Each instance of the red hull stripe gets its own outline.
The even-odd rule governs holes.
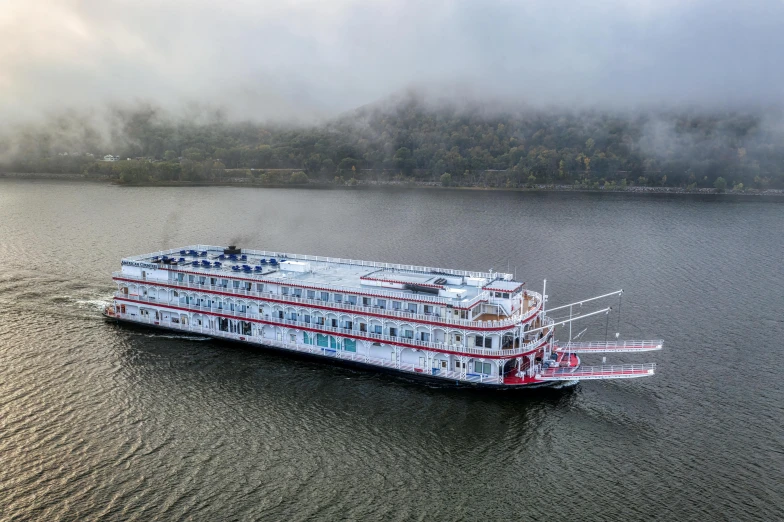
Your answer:
[[[282,325],[278,323],[259,319],[245,318],[224,314],[194,310],[187,308],[170,305],[148,303],[130,299],[115,297],[115,300],[131,303],[140,306],[146,305],[153,307],[184,311],[204,315],[236,320],[251,322],[276,326],[322,334],[373,342],[380,342],[376,339],[348,334],[330,332],[326,332],[322,330],[301,326]],[[436,352],[480,359],[511,359],[524,356],[535,352],[544,345],[546,341],[541,343],[533,350],[513,356],[475,355],[462,352],[439,349],[397,342],[384,341],[383,344]]]
[[[382,314],[378,314],[370,312],[357,313],[327,306],[303,304],[293,304],[289,302],[272,298],[249,296],[244,296],[228,292],[224,292],[212,290],[187,288],[152,281],[145,283],[130,279],[114,277],[113,280],[133,283],[148,286],[158,286],[199,293],[227,296],[234,298],[240,298],[263,301],[295,307],[299,306],[337,312],[344,314],[367,316],[388,319],[391,317]],[[475,331],[499,331],[517,328],[517,325],[504,327],[455,326],[448,323],[443,323],[435,321],[416,320],[398,319],[416,324],[424,324],[445,327],[455,329],[463,329]],[[532,314],[531,316],[518,324],[524,324],[534,320],[537,314]]]

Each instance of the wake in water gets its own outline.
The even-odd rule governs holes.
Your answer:
[[[111,297],[105,298],[80,300],[76,299],[72,300],[81,308],[96,309],[101,311],[112,302]]]
[[[574,379],[576,380],[564,381],[560,382],[551,386],[551,388],[556,389],[561,389],[568,388],[576,386],[579,382],[579,380]]]

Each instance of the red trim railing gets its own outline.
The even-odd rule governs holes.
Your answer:
[[[214,295],[252,298],[267,302],[279,304],[302,306],[344,313],[350,313],[382,318],[391,318],[424,324],[466,329],[473,331],[496,331],[509,329],[533,321],[541,308],[541,299],[537,300],[537,305],[524,313],[519,310],[508,318],[497,321],[474,321],[466,319],[456,319],[431,315],[415,314],[401,311],[352,305],[344,303],[326,303],[320,300],[234,288],[186,282],[172,281],[160,281],[131,276],[120,272],[115,272],[112,280],[160,287],[192,290]],[[539,294],[530,293],[535,296]]]
[[[428,350],[447,354],[475,356],[488,359],[505,359],[525,355],[535,352],[547,342],[549,331],[541,338],[530,342],[518,348],[506,349],[490,349],[470,348],[453,345],[411,339],[401,340],[401,338],[367,332],[361,332],[357,330],[334,327],[271,317],[255,314],[224,310],[217,312],[210,308],[191,305],[184,307],[164,303],[139,296],[127,296],[117,293],[114,300],[132,303],[142,303],[152,306],[172,310],[183,311],[211,316],[242,320],[263,324],[284,326],[300,330],[321,333],[328,333],[343,337],[405,347]]]

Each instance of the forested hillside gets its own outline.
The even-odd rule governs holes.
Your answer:
[[[18,172],[84,173],[93,176],[107,175],[126,182],[173,181],[220,181],[228,177],[251,177],[262,183],[304,183],[312,181],[358,184],[364,181],[427,181],[446,185],[516,187],[537,184],[578,185],[591,188],[638,185],[648,186],[740,188],[784,188],[784,133],[777,117],[758,113],[660,112],[620,113],[596,111],[484,110],[477,107],[430,106],[412,98],[392,105],[365,107],[320,125],[289,127],[251,123],[228,123],[218,118],[202,123],[179,121],[151,109],[117,112],[112,129],[100,131],[78,119],[61,118],[48,127],[29,128],[5,139],[2,170]],[[114,162],[98,161],[106,154],[115,154],[123,160]]]

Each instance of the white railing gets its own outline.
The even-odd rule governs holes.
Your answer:
[[[380,358],[343,349],[324,347],[312,344],[293,343],[250,335],[226,332],[197,325],[185,325],[178,323],[166,322],[139,315],[133,315],[126,313],[115,312],[114,317],[139,323],[175,329],[194,334],[200,334],[212,337],[219,337],[237,341],[243,341],[261,344],[297,352],[362,363],[418,374],[427,375],[453,381],[457,380],[470,382],[491,383],[497,383],[502,382],[502,377],[479,374],[467,374],[464,378],[460,372],[444,370],[437,368],[428,369],[415,364],[402,363],[398,364],[390,359]]]
[[[619,342],[617,341],[607,342],[571,342],[561,345],[556,341],[556,351],[574,353],[608,353],[631,352],[639,352],[661,350],[663,346],[663,340],[631,340]]]
[[[477,277],[491,279],[511,279],[514,275],[505,273],[491,273],[468,271],[411,265],[406,265],[359,260],[297,254],[260,250],[242,249],[242,253],[247,255],[319,262],[334,264],[342,264],[367,267],[389,269],[438,275],[451,275],[463,277]],[[223,253],[225,247],[210,245],[192,245],[184,247],[123,258],[127,260],[140,261],[151,257],[176,254],[180,256],[180,251],[194,250],[198,252],[206,251],[210,252]]]
[[[432,342],[361,331],[356,329],[349,329],[277,318],[272,316],[240,312],[182,303],[172,304],[163,303],[155,299],[139,296],[131,296],[116,291],[115,298],[144,303],[154,306],[183,308],[190,312],[199,312],[231,317],[237,319],[248,319],[274,325],[278,325],[296,328],[306,328],[310,330],[344,336],[348,335],[361,338],[365,340],[403,345],[436,351],[444,351],[480,357],[499,358],[512,357],[533,351],[546,343],[546,334],[540,339],[534,340],[517,348],[507,349],[496,349],[470,348],[459,345]]]
[[[414,314],[398,310],[375,307],[366,307],[344,303],[330,302],[268,292],[221,286],[177,281],[161,281],[134,276],[120,272],[113,272],[113,278],[127,279],[151,287],[158,285],[164,285],[187,289],[228,293],[239,296],[269,300],[281,301],[287,304],[302,306],[326,307],[340,311],[363,315],[369,314],[417,322],[432,322],[451,327],[460,327],[479,331],[496,330],[515,327],[533,318],[541,308],[541,300],[536,292],[528,293],[538,303],[523,314],[520,309],[514,314],[502,320],[496,321],[474,321],[467,319],[457,319],[434,314]]]
[[[580,366],[576,369],[572,368],[560,368],[546,369],[535,377],[545,380],[574,380],[636,378],[654,375],[656,367],[656,363],[646,363],[644,364],[606,365],[600,366]]]

